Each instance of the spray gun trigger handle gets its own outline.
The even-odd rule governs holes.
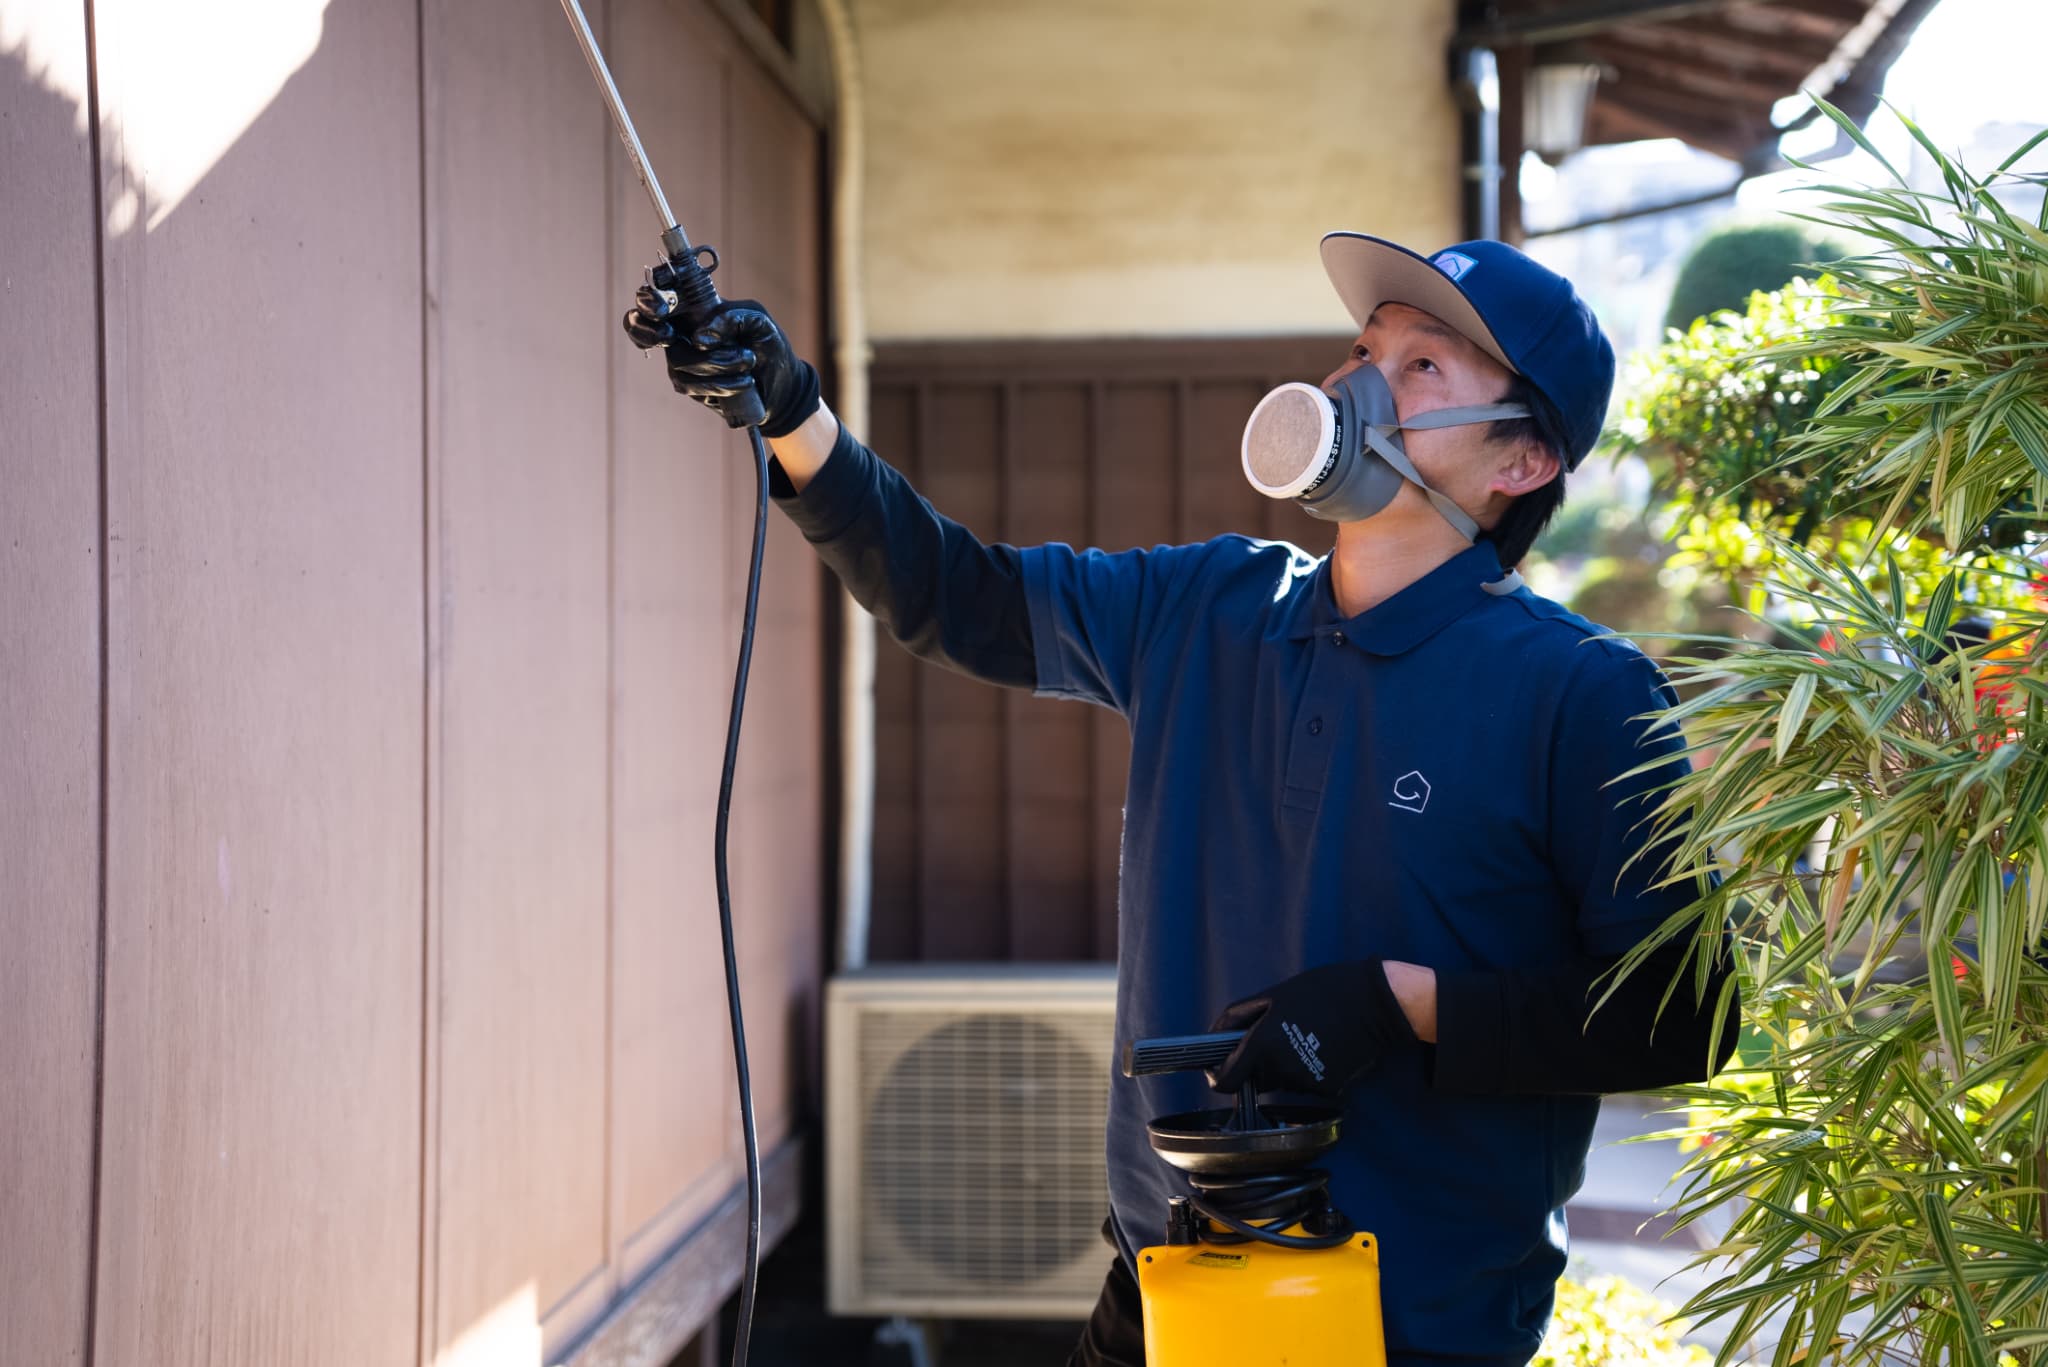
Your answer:
[[[680,307],[680,295],[675,289],[665,287],[671,282],[671,278],[656,279],[656,267],[646,267],[643,272],[644,283],[638,297],[643,312],[665,319],[674,315]]]

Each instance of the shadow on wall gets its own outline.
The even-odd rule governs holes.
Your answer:
[[[22,31],[0,12],[0,183],[10,199],[6,221],[16,230],[0,240],[0,286],[12,309],[20,307],[26,272],[49,273],[56,257],[90,250],[76,238],[92,231],[90,111],[82,44],[76,53],[51,53],[38,44],[34,31]],[[138,186],[116,229],[103,229],[103,236],[117,241],[133,234],[142,219],[139,177],[127,173],[112,150],[102,150],[103,189],[112,194],[114,183]],[[80,314],[91,313],[97,302],[88,294],[70,302]],[[11,326],[21,328],[22,314],[13,312]],[[62,180],[52,177],[53,168],[66,173]]]

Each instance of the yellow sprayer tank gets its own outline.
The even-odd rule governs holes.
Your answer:
[[[1377,1242],[1371,1234],[1356,1233],[1344,1244],[1327,1249],[1299,1250],[1253,1242],[1224,1246],[1205,1243],[1154,1246],[1140,1251],[1136,1272],[1141,1294],[1147,1367],[1384,1367],[1386,1360],[1381,1312]]]

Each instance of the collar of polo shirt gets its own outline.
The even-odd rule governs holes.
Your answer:
[[[1330,583],[1329,559],[1325,558],[1317,566],[1311,591],[1297,596],[1288,636],[1295,641],[1335,631],[1369,653],[1391,656],[1406,653],[1486,600],[1490,592],[1485,576],[1499,574],[1498,562],[1490,542],[1479,542],[1368,610],[1350,618],[1339,615]]]

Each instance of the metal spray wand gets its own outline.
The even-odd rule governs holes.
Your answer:
[[[716,250],[707,245],[693,246],[671,210],[578,0],[561,0],[634,169],[663,226],[660,243],[673,276],[676,313],[686,330],[693,330],[711,317],[722,302],[709,276],[719,263]],[[748,427],[761,423],[764,413],[758,393],[749,389],[729,398],[719,409],[731,428]]]

